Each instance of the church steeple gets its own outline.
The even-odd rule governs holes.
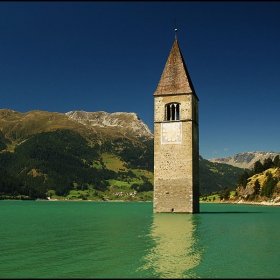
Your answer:
[[[154,95],[165,95],[185,93],[192,93],[196,95],[192,82],[182,55],[178,42],[177,36],[176,34],[177,30],[175,28],[175,40],[166,63],[159,82],[156,90]]]
[[[154,213],[199,213],[199,155],[198,98],[195,91],[178,44],[177,33],[175,28],[175,40],[160,79],[156,90],[154,93]]]

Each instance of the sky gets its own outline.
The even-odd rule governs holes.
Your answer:
[[[91,112],[104,111],[108,113],[121,112],[134,112],[153,132],[154,120],[154,94],[175,38],[174,28],[178,28],[178,42],[197,95],[199,99],[199,154],[205,159],[233,156],[242,152],[265,151],[280,152],[280,15],[280,2],[260,1],[144,1],[64,1],[4,2],[0,1],[0,110],[5,108],[24,113],[35,110],[64,113],[75,110]]]

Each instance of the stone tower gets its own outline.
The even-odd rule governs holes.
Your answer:
[[[154,213],[164,212],[185,213],[199,213],[199,140],[198,117],[198,98],[196,94],[179,47],[177,36],[175,36],[175,40],[166,63],[160,80],[154,95],[154,203],[153,205]]]

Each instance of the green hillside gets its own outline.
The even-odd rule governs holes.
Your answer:
[[[200,179],[200,195],[208,195],[212,193],[221,192],[224,188],[228,188],[231,190],[235,190],[237,184],[237,180],[244,171],[245,170],[250,171],[247,169],[239,168],[231,165],[218,163],[213,163],[200,157],[199,165]]]
[[[0,113],[0,198],[34,199],[50,197],[60,199],[85,199],[98,200],[103,199],[126,200],[153,200],[153,139],[147,140],[136,135],[125,136],[125,128],[115,129],[85,125],[68,118],[65,114],[36,111],[32,111],[24,114],[3,108]],[[244,170],[239,168],[224,164],[212,163],[200,157],[200,195],[207,195],[221,190],[227,187],[233,190],[236,186],[237,179]]]
[[[243,172],[238,179],[236,191],[233,200],[240,200],[240,199],[248,201],[269,201],[280,202],[280,164],[279,155],[276,155],[273,160],[269,157],[265,159],[263,163],[259,160],[254,163],[254,166],[250,172]]]

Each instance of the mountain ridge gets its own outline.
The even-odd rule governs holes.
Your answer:
[[[102,143],[110,139],[126,138],[130,141],[136,142],[140,144],[144,139],[144,141],[153,139],[153,134],[149,129],[135,113],[116,113],[110,114],[103,111],[96,112],[72,111],[65,113],[51,112],[38,110],[34,110],[23,113],[8,109],[0,109],[0,140],[8,145],[8,149],[11,150],[24,139],[30,135],[43,132],[53,131],[59,129],[70,129],[79,133],[89,141],[92,143]],[[107,124],[113,124],[110,126]]]
[[[236,155],[222,158],[215,158],[209,159],[210,162],[217,163],[223,163],[227,164],[241,168],[246,168],[250,169],[253,168],[255,162],[259,160],[263,163],[263,161],[267,158],[271,158],[273,161],[273,159],[276,155],[280,155],[280,152],[276,152],[268,151],[270,152],[264,151],[255,151],[251,152],[245,152],[237,153]]]
[[[101,176],[94,184],[101,185],[106,181],[110,184],[110,188],[115,189],[113,180],[117,180],[121,186],[124,179],[132,182],[132,172],[139,177],[139,172],[147,177],[151,184],[153,180],[153,170],[154,166],[153,159],[153,134],[135,113],[118,112],[110,114],[103,111],[96,112],[74,111],[63,113],[35,110],[23,113],[8,109],[0,109],[0,160],[3,164],[3,172],[8,172],[14,179],[19,178],[26,188],[35,188],[38,193],[43,191],[37,189],[38,174],[47,174],[48,182],[43,181],[42,185],[50,187],[52,181],[54,185],[65,185],[64,179],[72,177],[73,182],[67,182],[66,189],[74,184],[76,188],[84,188],[85,184],[92,184],[91,172],[95,172]],[[228,186],[231,190],[235,189],[237,180],[244,169],[225,164],[213,163],[200,157],[200,187],[201,195],[219,191]],[[147,179],[143,177],[137,184],[147,184]],[[78,175],[79,172],[85,172],[83,183]],[[89,186],[94,194],[94,185]],[[107,177],[102,178],[102,170]],[[85,170],[78,172],[78,167]],[[55,161],[57,169],[53,169]],[[63,170],[59,167],[64,164]],[[75,168],[71,173],[70,168]],[[94,155],[91,159],[88,155]],[[6,164],[9,159],[10,165]],[[101,173],[97,173],[97,168]]]
[[[153,134],[145,123],[141,120],[137,114],[132,112],[130,113],[122,112],[108,113],[104,111],[92,112],[88,112],[81,110],[79,111],[75,110],[64,113],[70,118],[85,125],[88,125],[94,127],[98,126],[101,127],[106,127],[115,128],[126,127],[131,134],[135,134],[140,137],[143,137],[149,139],[153,139]]]

